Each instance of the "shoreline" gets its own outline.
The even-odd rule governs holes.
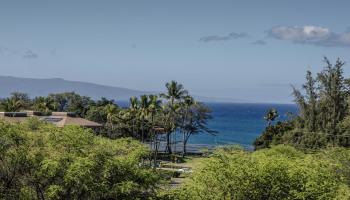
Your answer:
[[[219,148],[233,146],[239,146],[246,150],[252,151],[254,148],[252,145],[245,145],[236,143],[226,144],[191,144],[191,143],[186,146],[187,153],[197,153],[212,152]],[[182,145],[181,143],[175,146],[175,144],[172,149],[173,153],[182,153]],[[158,150],[159,153],[165,152],[165,143],[161,143]],[[152,149],[153,149],[153,147],[149,147]],[[148,142],[148,146],[150,146]]]

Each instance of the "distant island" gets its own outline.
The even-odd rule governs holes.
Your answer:
[[[7,97],[11,95],[11,93],[15,91],[29,94],[31,97],[42,96],[46,96],[52,93],[75,92],[82,95],[92,97],[90,98],[97,99],[104,97],[110,99],[114,99],[118,101],[128,101],[130,97],[143,95],[144,94],[148,94],[159,93],[156,91],[144,91],[131,89],[120,87],[110,86],[86,82],[66,80],[61,78],[50,78],[46,79],[32,78],[27,78],[8,76],[0,76],[0,97]],[[254,103],[248,100],[240,99],[211,97],[209,97],[194,95],[198,100],[205,102],[222,102],[245,103]]]
[[[53,93],[69,92],[73,91],[82,95],[87,95],[92,98],[97,99],[102,97],[111,98],[118,98],[118,100],[128,100],[132,96],[139,96],[143,94],[147,94],[151,92],[140,91],[119,87],[115,87],[102,85],[91,83],[65,80],[61,78],[42,79],[30,78],[24,78],[8,76],[0,76],[0,97],[9,96],[12,92],[16,91],[26,93],[33,97],[38,96],[44,96]]]

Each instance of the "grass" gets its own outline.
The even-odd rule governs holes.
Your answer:
[[[185,157],[181,163],[173,163],[169,161],[162,161],[162,168],[160,169],[161,173],[164,173],[164,175],[168,176],[172,174],[177,174],[175,173],[171,173],[171,171],[173,172],[177,170],[178,169],[187,168],[193,171],[194,171],[201,165],[201,161],[207,157],[195,155],[190,155]],[[172,176],[169,181],[169,188],[175,188],[179,186],[187,181],[190,175],[190,173],[182,173],[178,176]]]

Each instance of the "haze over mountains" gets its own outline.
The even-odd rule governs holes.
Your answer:
[[[73,81],[66,80],[59,78],[44,79],[28,78],[23,78],[8,76],[0,76],[0,98],[9,96],[13,92],[23,92],[29,94],[30,97],[41,96],[45,96],[51,93],[71,92],[73,91],[81,95],[89,96],[94,99],[105,97],[110,99],[114,99],[118,101],[124,101],[128,100],[131,96],[139,96],[144,94],[159,93],[157,92],[153,92],[141,91],[118,87],[108,86],[85,82]],[[222,98],[200,97],[197,96],[196,98],[201,101],[212,102],[246,102],[242,100],[226,99]]]
[[[111,99],[126,100],[133,96],[137,96],[151,92],[146,92],[123,88],[102,85],[84,82],[66,80],[59,78],[45,79],[23,78],[7,76],[0,76],[0,96],[3,97],[9,96],[13,92],[15,91],[27,93],[31,96],[29,97],[42,96],[47,95],[51,93],[72,92],[73,91],[81,95],[89,96],[94,99],[102,97],[110,98]]]

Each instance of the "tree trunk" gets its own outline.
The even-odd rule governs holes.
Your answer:
[[[168,154],[172,154],[171,146],[170,141],[171,143],[171,136],[170,138],[171,134],[172,133],[167,133],[166,138],[166,151]]]
[[[156,168],[157,164],[158,146],[159,148],[158,142],[158,138],[156,134],[154,136],[154,161],[153,168]]]
[[[174,134],[173,142],[171,143],[175,144],[172,146],[174,147],[173,150],[174,154],[176,154],[176,142],[177,144],[176,135],[177,131],[175,129]]]
[[[186,135],[184,131],[183,134],[183,147],[182,156],[184,159],[186,152]]]
[[[144,141],[144,132],[143,123],[143,119],[141,122],[141,138],[142,144]]]
[[[183,148],[183,158],[187,153],[187,143],[190,135],[188,135],[185,139],[184,137]]]
[[[135,117],[132,121],[132,134],[134,138],[136,136],[135,131]]]
[[[187,143],[186,138],[186,133],[183,129],[185,122],[186,118],[187,120],[188,110],[190,108],[186,107],[186,111],[184,117],[183,115],[182,125],[183,141],[183,149],[182,156],[184,159],[186,152],[186,141]]]

